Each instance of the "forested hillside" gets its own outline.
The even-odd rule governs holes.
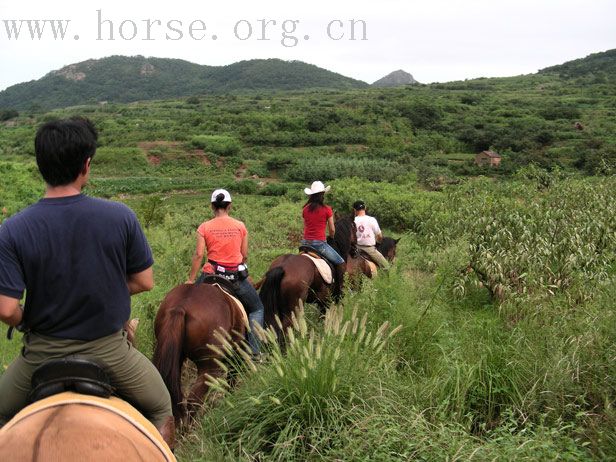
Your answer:
[[[111,57],[72,64],[50,73],[39,80],[13,85],[0,93],[0,109],[49,109],[101,102],[124,102],[159,99],[235,91],[262,90],[292,90],[316,88],[337,89],[362,88],[368,84],[298,61],[284,61],[277,59],[243,61],[226,66],[204,66],[177,59],[113,56]]]

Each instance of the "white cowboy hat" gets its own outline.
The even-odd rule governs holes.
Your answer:
[[[311,195],[323,192],[327,192],[330,190],[331,186],[324,187],[326,186],[320,181],[314,181],[311,186],[311,188],[305,188],[304,191],[306,195]]]

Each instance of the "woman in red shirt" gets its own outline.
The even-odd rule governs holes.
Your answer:
[[[327,227],[329,236],[333,238],[335,234],[335,227],[332,208],[324,204],[324,198],[325,192],[329,191],[330,186],[325,187],[321,181],[316,181],[312,183],[311,188],[305,188],[304,192],[309,196],[307,202],[303,208],[304,231],[301,245],[309,246],[315,249],[320,253],[335,266],[335,276],[334,297],[338,300],[341,294],[343,279],[343,275],[346,269],[345,260],[327,242],[325,232]]]

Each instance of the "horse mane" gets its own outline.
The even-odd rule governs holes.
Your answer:
[[[388,255],[389,251],[396,247],[397,243],[398,242],[394,239],[390,237],[383,237],[382,241],[376,245],[376,249],[383,255]]]
[[[352,236],[355,236],[356,231],[354,218],[344,217],[335,222],[336,231],[334,237],[334,239],[328,238],[328,243],[345,259],[350,254],[353,245]]]

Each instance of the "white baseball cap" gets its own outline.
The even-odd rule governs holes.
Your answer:
[[[331,187],[329,186],[325,187],[325,185],[320,181],[314,181],[311,186],[311,188],[305,188],[304,191],[306,195],[311,195],[323,192],[327,192],[329,191]]]
[[[217,189],[212,193],[211,200],[212,203],[217,202],[217,196],[222,193],[224,197],[222,202],[232,202],[231,196],[229,192],[227,190],[223,189]]]

